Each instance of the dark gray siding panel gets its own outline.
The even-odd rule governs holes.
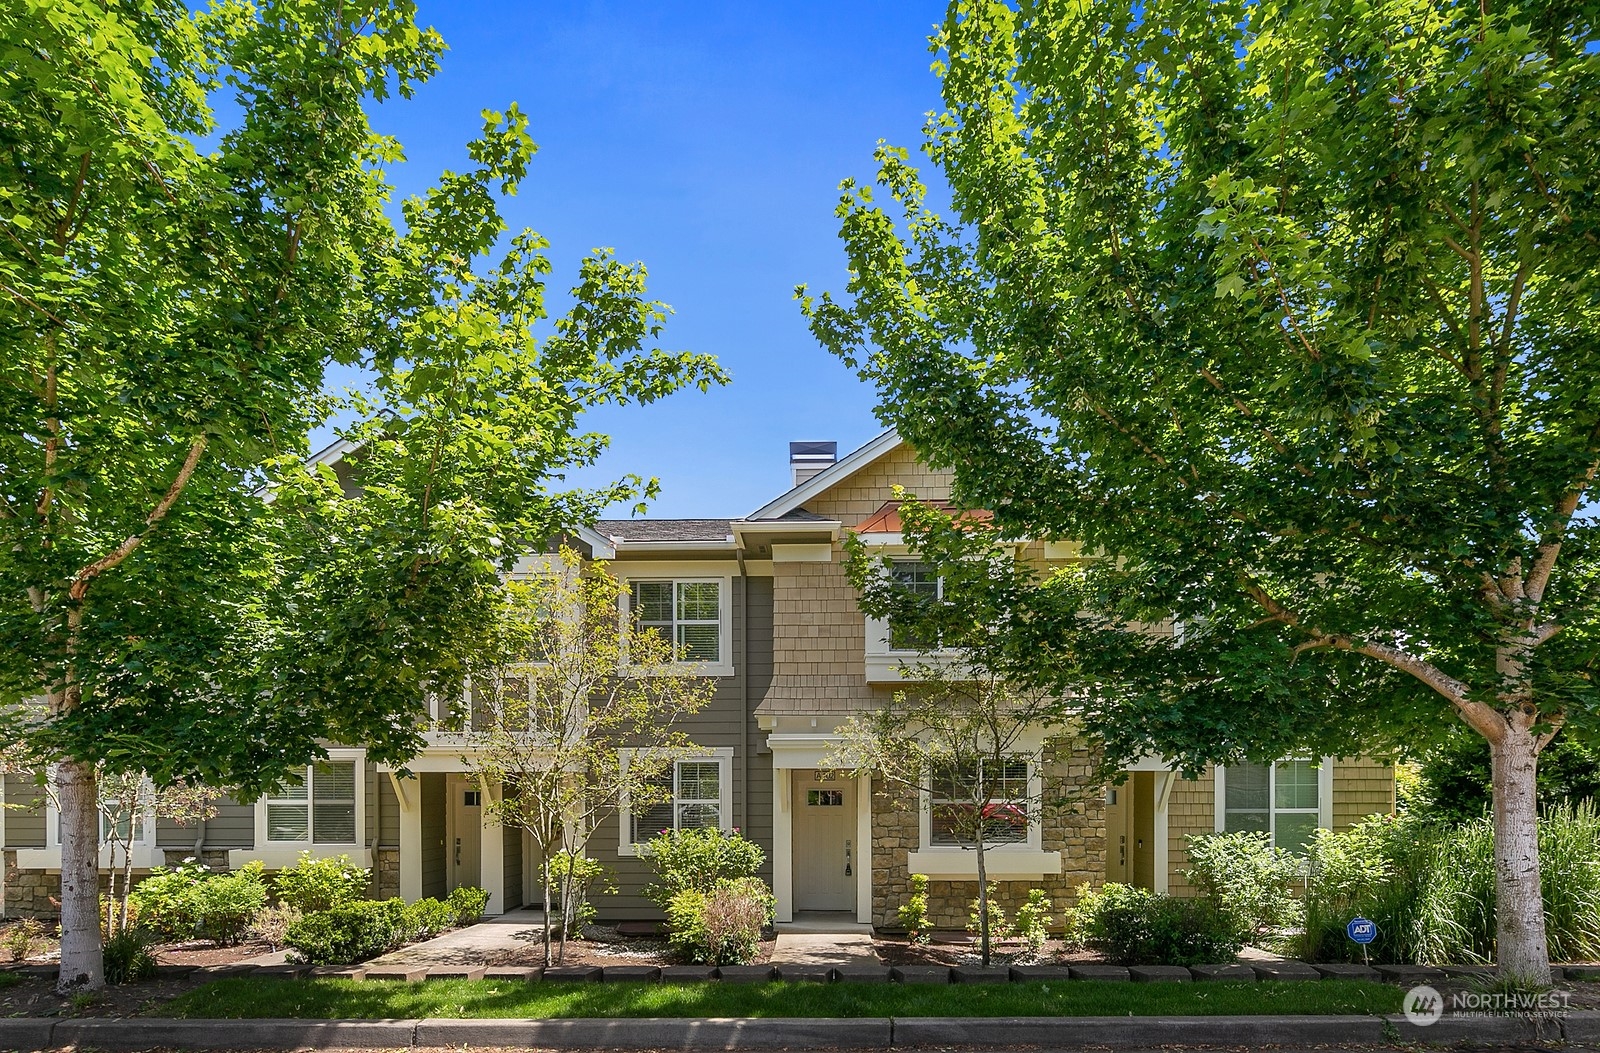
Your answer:
[[[762,876],[770,882],[772,839],[771,757],[755,753],[763,740],[751,716],[770,685],[772,677],[773,587],[772,578],[733,579],[733,620],[735,676],[719,679],[717,692],[706,708],[678,725],[700,746],[732,749],[732,799],[728,804],[730,822],[762,847],[769,859]],[[614,871],[617,894],[596,897],[596,905],[603,919],[659,918],[661,912],[643,896],[643,889],[655,878],[645,860],[618,854],[620,826],[615,816],[597,828],[589,844],[589,853]]]
[[[205,831],[205,843],[207,847],[221,849],[253,849],[254,845],[255,804],[239,803],[230,798],[225,798],[218,802],[217,814],[207,821]]]
[[[379,775],[377,796],[373,800],[381,814],[381,819],[378,835],[378,845],[386,847],[398,847],[400,836],[400,805],[395,793],[393,783],[387,774]]]
[[[523,833],[520,827],[506,826],[502,828],[504,861],[504,905],[507,910],[523,905]]]
[[[5,848],[43,848],[45,844],[45,819],[43,790],[28,774],[9,774],[4,776],[5,828]]]
[[[445,851],[446,831],[446,776],[441,773],[421,773],[419,777],[421,805],[421,839],[422,895],[443,899],[447,890],[447,872]]]

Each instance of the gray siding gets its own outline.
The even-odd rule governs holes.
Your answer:
[[[421,773],[418,778],[421,810],[421,837],[422,895],[443,899],[447,892],[447,863],[445,854],[447,797],[446,790],[446,775],[439,773]]]
[[[375,807],[380,813],[377,845],[384,847],[398,847],[400,838],[400,806],[391,780],[386,774],[378,778],[378,791],[376,797],[369,799],[369,807]]]
[[[203,847],[210,849],[251,849],[254,845],[254,805],[240,803],[231,797],[222,797],[215,802],[216,814],[205,822]],[[156,830],[157,847],[174,850],[193,849],[199,832],[195,824],[180,824],[170,819],[158,818]]]
[[[769,577],[734,578],[732,583],[734,676],[719,678],[716,695],[706,708],[677,725],[698,745],[732,749],[732,800],[727,803],[731,824],[762,846],[769,860],[761,875],[769,882],[772,845],[771,753],[757,754],[763,739],[751,715],[762,699],[772,680],[773,582]],[[602,920],[660,918],[660,911],[642,895],[655,876],[645,860],[619,854],[620,830],[618,818],[612,817],[598,827],[589,843],[589,853],[613,871],[618,894],[595,897]],[[744,609],[747,588],[749,610]]]
[[[502,828],[504,863],[504,880],[503,891],[505,910],[523,906],[523,839],[522,830],[518,827],[506,826]]]
[[[43,790],[30,775],[12,773],[4,776],[5,828],[5,848],[43,848],[45,844],[45,819]]]

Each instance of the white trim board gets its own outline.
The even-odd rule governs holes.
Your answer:
[[[830,467],[791,489],[777,498],[746,516],[745,520],[761,520],[774,519],[800,508],[804,502],[818,495],[879,457],[901,445],[903,441],[894,429],[890,429],[837,461]]]

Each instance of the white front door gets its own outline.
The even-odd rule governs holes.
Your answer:
[[[450,865],[450,887],[481,886],[481,854],[483,831],[481,786],[477,781],[469,776],[451,775],[447,779],[447,791],[450,795],[450,842],[448,846]]]
[[[856,867],[864,864],[854,843],[856,832],[855,781],[845,778],[819,780],[810,772],[795,772],[792,801],[793,826],[794,906],[797,911],[855,911]]]

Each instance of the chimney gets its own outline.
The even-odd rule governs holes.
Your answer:
[[[833,465],[837,459],[837,441],[799,441],[789,443],[791,469],[794,487],[800,485]]]

